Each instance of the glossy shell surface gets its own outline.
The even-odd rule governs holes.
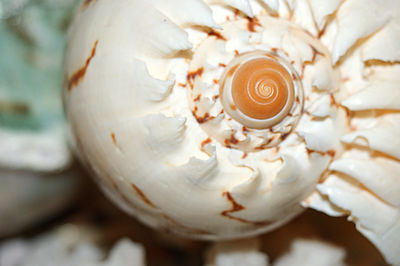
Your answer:
[[[378,247],[389,262],[400,263],[400,184],[400,141],[400,104],[400,52],[399,1],[383,1],[333,0],[326,1],[310,0],[285,1],[271,0],[243,0],[189,1],[93,0],[82,2],[70,29],[65,64],[64,102],[67,116],[81,159],[94,174],[101,187],[120,207],[150,226],[194,237],[209,239],[227,239],[259,234],[276,228],[301,212],[304,207],[312,207],[334,216],[346,215],[356,223],[358,229]],[[229,74],[232,62],[259,50],[282,61],[292,78],[294,98],[293,103],[282,118],[271,124],[258,127],[246,124],[252,116],[239,120],[233,112],[238,108],[225,103],[221,92],[225,85],[221,78]],[[270,117],[256,117],[255,124]]]

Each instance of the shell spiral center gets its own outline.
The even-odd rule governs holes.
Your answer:
[[[268,119],[277,115],[283,111],[283,116],[287,115],[288,109],[284,106],[293,104],[293,84],[290,75],[287,70],[278,63],[272,60],[265,58],[256,58],[248,61],[240,66],[235,73],[232,79],[231,88],[233,101],[239,110],[244,114],[255,119]]]

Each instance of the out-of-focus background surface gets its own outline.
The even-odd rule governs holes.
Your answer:
[[[106,265],[125,265],[120,262],[137,258],[137,265],[146,261],[146,265],[205,265],[212,256],[209,242],[187,240],[154,231],[140,224],[120,211],[107,200],[88,177],[73,157],[68,145],[67,128],[63,117],[62,102],[62,62],[68,23],[77,4],[77,0],[0,0],[0,266],[33,265],[76,265],[82,261],[98,261]],[[348,265],[386,265],[376,248],[356,231],[353,224],[342,218],[333,218],[307,209],[305,213],[285,226],[258,239],[259,251],[268,254],[269,261],[276,265],[290,265],[290,259],[296,261],[297,256],[310,257],[314,246],[297,240],[325,242],[334,250],[320,256],[337,256],[330,258],[333,266],[336,259]],[[126,237],[138,245],[120,240]],[[292,253],[290,258],[282,257],[288,252]]]

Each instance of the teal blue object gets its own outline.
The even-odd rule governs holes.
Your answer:
[[[63,80],[62,70],[63,52],[65,44],[65,34],[69,20],[77,3],[75,0],[51,0],[43,1],[0,0],[0,128],[19,130],[39,131],[63,123],[63,117],[61,97],[62,84]]]
[[[61,99],[63,78],[62,66],[67,27],[77,2],[76,0],[0,0],[0,189],[0,237],[16,233],[49,218],[70,204],[74,199],[80,184],[81,170],[73,165],[64,130],[65,126]]]

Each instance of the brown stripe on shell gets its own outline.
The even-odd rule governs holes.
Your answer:
[[[230,219],[238,221],[242,223],[249,224],[256,226],[264,226],[269,225],[273,222],[267,221],[249,221],[245,219],[233,216],[230,214],[244,210],[245,208],[244,206],[236,202],[232,195],[228,192],[227,191],[222,193],[223,197],[226,197],[228,201],[232,204],[232,208],[228,210],[221,212],[221,215]]]
[[[198,76],[201,76],[202,75],[204,70],[203,67],[200,67],[200,68],[194,71],[188,73],[187,76],[187,81],[190,83],[188,84],[192,84],[193,80]]]
[[[78,86],[80,82],[84,77],[91,61],[93,58],[95,56],[98,43],[98,40],[96,40],[92,49],[91,54],[87,59],[85,65],[73,74],[70,78],[67,84],[67,88],[69,92],[73,87],[74,87]]]
[[[250,18],[252,17],[247,17],[248,23],[247,22],[247,27],[250,32],[256,32],[256,31],[255,27],[258,26],[262,26],[258,19],[259,18],[254,17]]]
[[[153,208],[157,208],[144,193],[141,189],[134,184],[131,184],[131,186],[135,191],[143,202],[145,202],[145,203]]]
[[[114,145],[117,145],[115,133],[111,133],[111,137]]]
[[[235,134],[231,134],[230,138],[229,139],[225,139],[224,142],[225,146],[229,148],[230,148],[232,144],[235,145],[239,143],[239,140],[233,135]]]
[[[209,37],[210,36],[213,36],[217,39],[226,41],[226,38],[220,33],[216,31],[212,30],[208,32]]]
[[[209,138],[205,139],[205,140],[201,142],[201,145],[202,151],[206,145],[212,142],[211,138]]]
[[[194,108],[194,110],[192,110],[192,113],[198,123],[201,124],[206,122],[215,118],[216,117],[210,116],[211,115],[207,112],[202,116],[197,115],[197,114],[198,109],[196,105]]]

